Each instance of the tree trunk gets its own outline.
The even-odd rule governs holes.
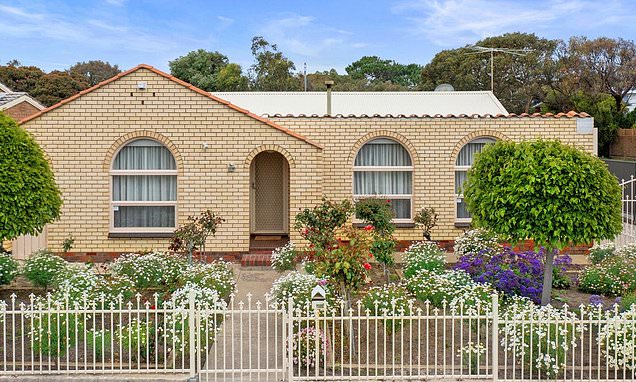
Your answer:
[[[541,301],[541,305],[544,306],[549,304],[551,300],[552,283],[553,275],[554,251],[552,248],[546,248],[546,258],[544,266],[544,273],[542,293]]]

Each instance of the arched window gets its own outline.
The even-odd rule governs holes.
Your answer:
[[[411,158],[407,150],[399,143],[391,139],[379,138],[370,141],[361,147],[354,161],[353,195],[354,199],[371,198],[385,198],[391,201],[396,221],[410,221],[412,217],[412,183],[413,167]]]
[[[128,143],[120,149],[113,161],[111,173],[112,178],[111,225],[111,232],[171,232],[176,228],[177,172],[175,159],[169,150],[159,142],[149,139],[139,139]]]
[[[477,153],[481,152],[485,145],[497,141],[493,138],[483,137],[471,141],[464,146],[459,153],[456,159],[455,170],[455,177],[456,209],[456,221],[461,222],[470,222],[471,218],[465,204],[462,192],[463,185],[467,178],[467,173],[473,164]]]

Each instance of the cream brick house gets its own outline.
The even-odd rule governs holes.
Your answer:
[[[466,228],[469,218],[460,195],[460,186],[475,154],[488,142],[498,139],[515,140],[543,138],[557,139],[595,153],[595,136],[589,115],[573,113],[553,115],[393,115],[373,116],[358,114],[330,116],[280,115],[260,116],[148,66],[140,65],[22,121],[21,125],[33,134],[49,158],[64,199],[61,219],[47,227],[45,242],[51,250],[60,251],[62,241],[71,234],[75,239],[74,253],[77,258],[86,259],[145,249],[166,249],[172,231],[189,217],[209,208],[227,220],[206,247],[217,254],[247,254],[254,236],[281,235],[298,241],[299,235],[292,228],[294,215],[300,210],[318,204],[323,195],[333,199],[375,197],[392,199],[396,215],[397,237],[405,242],[421,239],[421,233],[412,223],[413,214],[424,207],[434,207],[441,217],[432,238],[449,242]]]

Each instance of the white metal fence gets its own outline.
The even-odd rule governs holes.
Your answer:
[[[632,175],[628,181],[622,180],[620,184],[622,191],[622,231],[614,240],[616,248],[619,248],[632,243],[636,243],[636,178]]]
[[[531,381],[536,380],[636,380],[636,307],[627,312],[584,308],[574,314],[560,312],[558,317],[526,315],[514,308],[501,309],[496,295],[487,306],[445,306],[438,309],[427,303],[400,307],[368,309],[359,304],[347,309],[344,305],[334,309],[294,308],[290,302],[283,305],[271,302],[230,302],[226,308],[199,309],[191,294],[188,306],[170,309],[162,307],[157,297],[153,302],[126,304],[119,302],[68,306],[47,301],[43,304],[18,304],[15,299],[0,307],[0,375],[103,373],[180,373],[185,376],[198,376],[201,381],[253,380],[258,381],[478,379]]]

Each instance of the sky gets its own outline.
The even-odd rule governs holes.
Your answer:
[[[556,0],[552,1],[474,0],[401,0],[391,1],[304,0],[289,1],[259,0],[255,1],[101,0],[92,1],[76,0],[0,0],[0,65],[17,58],[23,65],[35,65],[47,71],[66,69],[78,61],[103,60],[127,69],[144,62],[167,72],[169,61],[201,48],[221,52],[246,69],[253,63],[250,48],[251,38],[259,35],[275,45],[301,69],[306,62],[308,72],[334,68],[342,73],[347,65],[365,55],[375,55],[405,64],[414,63],[426,65],[438,51],[471,44],[483,38],[516,31],[534,33],[541,37],[567,39],[575,34],[594,38],[603,36],[636,40],[636,0]]]

